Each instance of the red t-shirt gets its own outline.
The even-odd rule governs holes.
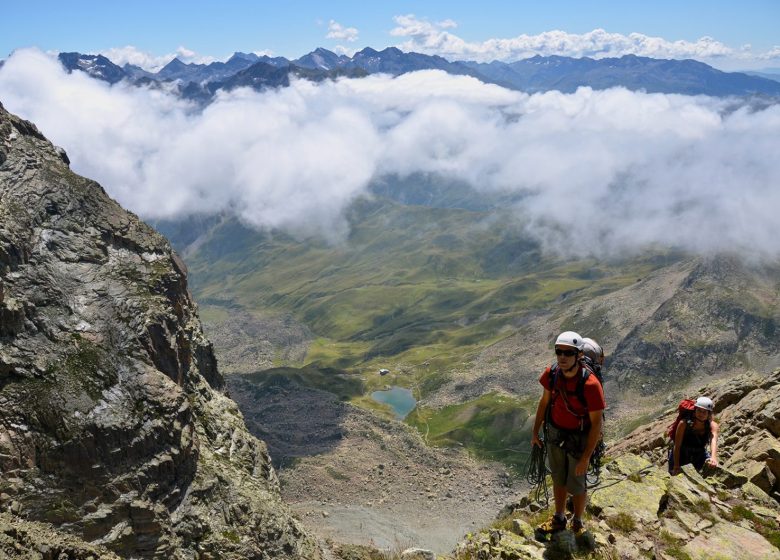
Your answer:
[[[601,384],[594,374],[589,375],[583,388],[587,408],[582,407],[582,403],[576,393],[577,383],[582,374],[582,367],[572,378],[566,378],[560,370],[557,376],[557,397],[553,392],[552,421],[558,428],[573,430],[580,429],[581,415],[587,416],[589,412],[604,410],[606,406],[605,398]],[[540,377],[540,382],[545,389],[554,392],[550,384],[550,375],[551,367],[548,366]],[[590,422],[586,418],[585,423]]]

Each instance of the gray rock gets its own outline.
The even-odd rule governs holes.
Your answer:
[[[424,549],[418,548],[411,548],[404,550],[401,554],[401,560],[435,560],[435,555],[432,551]]]
[[[186,268],[163,237],[110,199],[98,184],[71,173],[64,156],[31,124],[0,109],[0,143],[4,155],[0,167],[0,404],[0,492],[14,498],[10,507],[30,520],[46,522],[125,556],[166,558],[217,557],[320,558],[320,551],[283,504],[265,445],[248,433],[237,406],[221,392],[224,384],[187,288]]]

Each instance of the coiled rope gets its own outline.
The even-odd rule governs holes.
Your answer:
[[[534,488],[534,501],[541,504],[543,495],[545,507],[549,507],[549,487],[547,481],[547,476],[550,472],[546,462],[546,443],[549,439],[545,423],[541,439],[542,443],[541,447],[534,445],[524,467],[526,474],[526,481]],[[601,439],[592,453],[586,476],[586,484],[589,489],[597,487],[600,483],[601,477],[601,463],[606,447]]]
[[[541,497],[544,495],[545,507],[549,506],[549,490],[547,482],[548,469],[546,463],[546,445],[543,440],[541,447],[534,445],[525,465],[526,475],[526,481],[533,487],[535,487],[534,495],[534,499],[537,503],[541,503]]]

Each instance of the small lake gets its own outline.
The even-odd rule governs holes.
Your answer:
[[[378,391],[371,392],[371,398],[381,403],[386,404],[392,408],[395,414],[398,419],[404,419],[416,406],[416,401],[413,396],[411,390],[399,387],[394,387],[388,390]]]

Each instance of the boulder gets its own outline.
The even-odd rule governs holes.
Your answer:
[[[616,458],[614,462],[608,464],[603,475],[601,485],[590,493],[588,508],[596,514],[603,512],[607,515],[614,515],[620,512],[629,512],[637,521],[645,523],[656,521],[660,504],[667,491],[667,477],[644,458],[634,455],[624,455]]]
[[[756,532],[728,522],[718,522],[716,530],[708,531],[699,534],[685,545],[684,550],[692,560],[753,560],[757,559],[768,560],[780,560],[780,551],[771,544],[761,535]]]
[[[401,554],[401,560],[435,560],[435,554],[431,551],[426,549],[416,548],[411,548],[404,550]]]

